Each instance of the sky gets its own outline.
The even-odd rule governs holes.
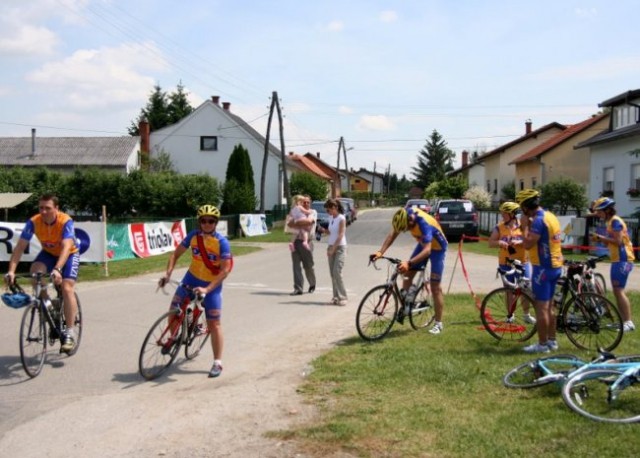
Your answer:
[[[343,137],[350,168],[412,176],[411,171],[432,132],[436,129],[456,155],[454,166],[459,168],[462,150],[487,152],[524,134],[526,121],[531,119],[533,130],[551,122],[575,124],[598,112],[598,103],[624,92],[640,88],[640,50],[637,31],[640,3],[636,0],[540,0],[536,1],[504,0],[317,0],[313,2],[294,0],[0,0],[0,136],[29,137],[34,127],[38,136],[123,136],[147,102],[155,84],[172,93],[181,82],[195,107],[213,95],[231,104],[231,110],[265,136],[272,93],[276,90],[284,118],[285,150],[301,154],[314,152],[331,165],[337,165],[339,139]],[[280,147],[277,116],[270,132],[273,145]]]

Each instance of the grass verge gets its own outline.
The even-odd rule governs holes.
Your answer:
[[[273,432],[274,436],[296,440],[307,454],[317,457],[345,453],[361,457],[423,457],[427,456],[462,457],[520,457],[540,455],[572,457],[594,456],[611,457],[628,456],[640,446],[639,425],[615,425],[593,422],[572,412],[562,401],[559,387],[555,385],[528,390],[514,390],[503,387],[501,378],[508,370],[533,357],[522,352],[522,343],[499,343],[483,330],[474,304],[469,295],[456,294],[446,296],[445,332],[438,336],[412,331],[408,325],[395,325],[391,334],[381,342],[367,343],[356,337],[345,340],[340,346],[313,361],[314,370],[299,389],[307,401],[319,407],[317,422],[287,431]],[[620,354],[640,354],[640,345],[636,333],[627,333],[615,353]],[[564,335],[559,335],[560,351],[589,359],[595,354],[576,349]],[[640,306],[640,293],[631,293],[632,307]]]

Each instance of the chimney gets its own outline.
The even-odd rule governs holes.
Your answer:
[[[527,119],[525,123],[525,135],[527,135],[531,133],[532,131],[532,123],[531,119]]]
[[[288,154],[290,155],[288,156],[293,156],[294,154],[293,150],[292,152],[291,150]]]
[[[34,128],[31,129],[32,138],[31,155],[34,156],[36,155],[36,129]]]
[[[219,106],[219,104],[220,96],[211,96],[211,99],[214,104],[218,106]]]
[[[320,158],[320,152],[316,152],[316,155],[319,160]]]
[[[222,105],[223,105],[223,109],[227,111],[230,111],[230,107],[231,103],[229,102],[223,102]]]
[[[463,151],[462,152],[462,167],[464,167],[468,165],[469,157],[469,152],[465,150]]]
[[[141,156],[146,156],[146,160],[149,158],[150,146],[150,127],[149,123],[146,118],[142,118],[139,123],[140,146],[141,158],[141,163],[145,163]]]

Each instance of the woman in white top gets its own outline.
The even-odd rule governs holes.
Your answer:
[[[340,202],[335,199],[328,199],[324,206],[330,216],[328,227],[324,232],[329,234],[327,243],[328,243],[327,253],[329,266],[333,289],[333,297],[330,304],[343,306],[347,304],[347,295],[342,276],[342,271],[345,261],[347,245],[346,238],[346,219],[344,215],[344,210]]]

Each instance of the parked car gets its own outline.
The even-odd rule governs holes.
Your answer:
[[[478,212],[472,202],[468,200],[454,199],[439,200],[432,209],[432,213],[441,226],[445,236],[450,239],[464,235],[477,237],[479,233],[479,221]]]
[[[342,203],[345,208],[345,215],[347,210],[345,203],[346,204],[348,204],[350,208],[351,218],[351,222],[357,220],[357,210],[356,208],[354,199],[350,198],[345,198],[342,197],[337,199]]]
[[[426,212],[430,212],[432,207],[431,206],[428,200],[424,199],[410,199],[406,202],[405,207],[408,208],[412,207],[414,208],[418,208]]]
[[[354,221],[353,217],[354,213],[354,209],[348,201],[343,201],[339,199],[344,211],[345,218],[347,226],[348,225],[349,225]]]
[[[328,229],[329,222],[330,216],[327,212],[324,206],[325,201],[313,201],[311,204],[311,208],[316,210],[317,214],[316,235],[316,239],[318,240],[320,239],[319,234],[320,236],[319,228],[321,227],[325,229]]]

